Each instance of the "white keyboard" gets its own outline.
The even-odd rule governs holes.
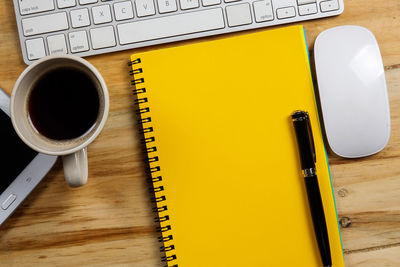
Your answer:
[[[70,53],[79,56],[87,56],[188,39],[287,23],[320,18],[337,15],[343,12],[343,0],[195,0],[14,0],[14,5],[20,40],[24,61],[29,64],[42,57],[58,53]]]

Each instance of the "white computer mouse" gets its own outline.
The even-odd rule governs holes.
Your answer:
[[[323,31],[315,40],[314,51],[315,63],[322,114],[327,140],[332,151],[339,156],[350,158],[369,156],[382,150],[388,142],[390,137],[390,111],[384,69],[379,48],[375,37],[368,29],[358,26],[340,26]]]

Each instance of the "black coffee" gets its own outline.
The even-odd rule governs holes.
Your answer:
[[[76,138],[85,134],[94,124],[97,118],[99,111],[99,97],[96,84],[89,76],[76,68],[68,67],[54,69],[47,72],[34,84],[28,99],[28,110],[31,122],[39,133],[51,139],[58,140],[63,140]]]

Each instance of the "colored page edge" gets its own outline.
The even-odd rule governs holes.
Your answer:
[[[305,31],[304,26],[302,26],[303,30],[304,43],[303,44],[307,54],[309,66],[309,73],[312,83],[314,94],[314,104],[316,107],[317,112],[318,124],[319,125],[322,137],[322,141],[325,149],[325,157],[328,169],[331,190],[335,209],[336,219],[338,227],[339,232],[340,242],[343,260],[344,260],[343,245],[341,231],[339,223],[337,207],[336,203],[332,181],[332,177],[328,158],[327,151],[327,147],[325,143],[325,140],[323,136],[323,131],[320,118],[318,105],[317,101],[316,94],[317,93],[314,86],[314,83],[311,71],[311,62],[306,35]]]

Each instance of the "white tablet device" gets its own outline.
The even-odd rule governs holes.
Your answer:
[[[0,226],[12,213],[38,184],[51,168],[54,164],[57,158],[56,156],[50,156],[39,153],[33,150],[26,145],[22,141],[15,132],[11,122],[9,110],[9,104],[10,100],[8,95],[4,91],[0,89]]]

